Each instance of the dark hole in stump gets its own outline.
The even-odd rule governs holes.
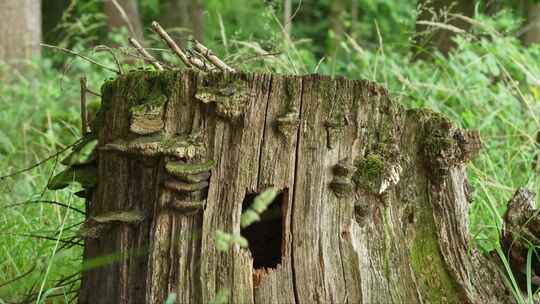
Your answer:
[[[287,196],[286,190],[280,193],[260,216],[261,220],[252,224],[245,228],[241,229],[241,235],[247,239],[249,243],[249,249],[253,258],[253,265],[254,269],[267,268],[274,268],[281,263],[283,222],[282,203]],[[254,199],[260,193],[248,193],[245,198],[242,205],[242,211],[247,210],[252,204]]]

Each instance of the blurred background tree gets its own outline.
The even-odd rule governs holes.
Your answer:
[[[0,26],[0,59],[16,66],[27,60],[40,55],[40,45],[42,33],[41,4],[41,0],[4,0],[0,2],[0,17],[5,26]]]
[[[188,34],[201,41],[203,40],[203,0],[161,0],[160,3],[158,20],[165,28],[173,28],[177,27],[186,30]]]

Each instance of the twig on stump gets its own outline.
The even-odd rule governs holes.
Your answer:
[[[176,44],[168,34],[161,26],[160,24],[155,21],[153,22],[152,23],[152,27],[155,32],[161,37],[174,52],[188,68],[194,67],[193,66],[188,57],[184,51]]]
[[[209,49],[198,41],[194,39],[193,41],[193,45],[196,50],[201,54],[210,62],[218,68],[223,71],[232,73],[236,71],[225,63],[221,60]]]
[[[151,63],[157,70],[161,71],[165,70],[164,69],[161,65],[149,52],[145,50],[142,46],[135,38],[132,37],[128,39],[130,43],[139,53],[143,58],[145,60]]]
[[[87,89],[87,78],[84,76],[80,78],[80,104],[81,110],[80,108],[81,114],[81,132],[83,136],[88,133],[88,120],[86,104],[86,94],[88,90]]]

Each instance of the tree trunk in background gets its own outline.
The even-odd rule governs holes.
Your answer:
[[[204,36],[203,27],[203,10],[204,8],[202,0],[166,0],[164,1],[160,1],[160,23],[166,28],[179,28],[187,29],[194,38],[202,42]]]
[[[121,27],[126,27],[131,35],[140,41],[144,41],[143,29],[140,16],[138,7],[137,0],[115,0],[122,9],[123,13],[120,11],[112,0],[105,0],[104,7],[105,14],[107,17],[107,21],[109,29],[110,30]]]
[[[188,72],[135,72],[106,83],[102,89],[103,107],[94,131],[98,134],[97,187],[92,189],[83,232],[85,239],[84,260],[99,265],[83,272],[79,303],[163,303],[170,293],[177,293],[177,303],[206,303],[220,296],[233,303],[514,303],[513,299],[496,264],[470,247],[468,224],[469,195],[464,165],[480,147],[477,133],[456,128],[442,115],[424,110],[407,110],[390,100],[386,91],[373,83],[314,75],[298,77],[263,74],[199,74]],[[240,225],[241,214],[254,196],[270,186],[278,187],[282,193],[274,202],[275,219],[256,223],[243,230]],[[242,235],[249,240],[249,249],[235,245],[225,252],[217,250],[217,230]]]
[[[523,39],[523,43],[527,46],[529,46],[536,43],[540,43],[540,3],[534,3],[534,1],[528,1],[526,5],[527,7],[526,11],[527,13],[527,22],[524,29]]]
[[[35,56],[40,56],[40,45],[42,33],[41,30],[41,0],[2,0],[0,3],[0,16],[2,23],[0,26],[0,60],[17,66],[21,66],[21,61],[27,60]]]
[[[471,0],[461,0],[457,1],[449,0],[419,0],[418,4],[421,10],[416,21],[433,21],[441,23],[447,23],[460,29],[467,30],[471,25],[462,19],[449,16],[447,22],[443,16],[446,13],[463,15],[469,17],[473,17],[475,5],[475,1]],[[456,34],[452,31],[428,25],[416,23],[415,51],[416,57],[425,59],[431,57],[432,48],[436,48],[442,53],[446,55],[455,45],[452,39]]]

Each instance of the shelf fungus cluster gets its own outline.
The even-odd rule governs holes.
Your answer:
[[[82,226],[79,232],[83,237],[97,239],[106,234],[108,230],[112,228],[114,224],[115,225],[122,224],[134,225],[138,224],[144,220],[144,216],[141,212],[137,211],[114,211],[95,216],[88,217]]]
[[[210,172],[215,163],[212,160],[204,161],[205,156],[207,151],[199,135],[178,136],[169,138],[161,134],[138,137],[131,140],[118,140],[105,145],[101,149],[107,151],[114,151],[128,154],[154,158],[157,157],[164,157],[165,161],[165,169],[167,176],[162,187],[170,194],[168,208],[184,213],[188,213],[202,209],[205,201],[209,184]]]
[[[165,168],[169,176],[164,185],[166,189],[172,192],[172,198],[169,204],[169,208],[187,214],[198,211],[204,208],[205,201],[207,194],[207,189],[209,185],[209,179],[211,175],[211,170],[215,164],[212,160],[197,162],[188,162],[175,160],[173,161],[166,161]]]
[[[105,151],[114,151],[129,154],[148,157],[153,157],[166,156],[179,159],[192,159],[204,154],[206,151],[205,147],[199,137],[191,135],[183,136],[170,137],[160,134],[155,135],[139,137],[130,140],[120,139],[104,145],[98,149]]]
[[[236,122],[242,118],[250,96],[249,88],[246,81],[241,79],[236,79],[234,80],[226,80],[216,83],[201,83],[198,87],[195,96],[196,99],[205,104],[215,104],[216,114],[221,117]]]

